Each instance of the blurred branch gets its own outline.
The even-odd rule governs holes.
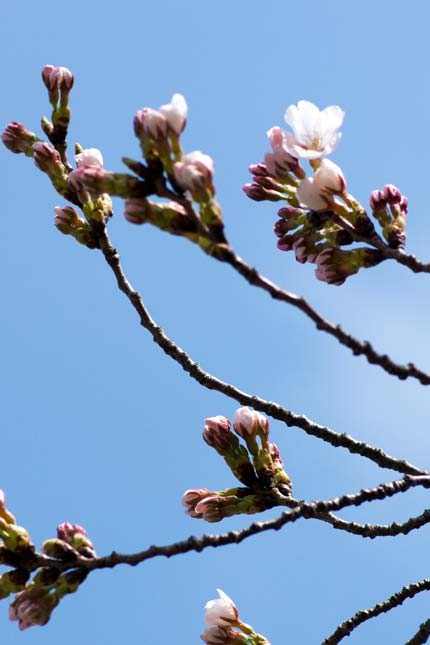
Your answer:
[[[226,383],[206,372],[164,333],[163,329],[157,325],[148,312],[140,295],[133,287],[125,275],[120,262],[120,256],[110,241],[105,226],[99,223],[93,223],[94,229],[101,251],[116,277],[119,289],[124,293],[138,314],[142,326],[149,331],[155,341],[164,352],[179,364],[193,379],[206,388],[220,392],[244,405],[248,405],[259,411],[263,412],[275,419],[282,421],[289,427],[295,426],[300,428],[310,435],[319,438],[335,447],[344,447],[351,453],[360,455],[371,460],[381,467],[412,475],[424,475],[425,471],[405,461],[390,456],[380,449],[372,446],[365,442],[356,440],[345,433],[338,433],[328,427],[320,425],[310,420],[305,415],[297,415],[276,403],[267,401],[257,396],[242,391],[230,384]]]
[[[409,639],[405,645],[423,645],[428,642],[430,635],[430,618],[421,624],[418,630],[414,636],[410,640]]]
[[[334,633],[324,640],[322,645],[337,645],[343,639],[351,634],[354,629],[364,622],[382,614],[390,611],[396,607],[400,606],[407,598],[412,598],[419,593],[430,590],[430,579],[426,578],[422,580],[404,587],[398,592],[394,594],[385,601],[377,604],[371,608],[359,611],[353,616],[338,626]]]
[[[396,364],[387,354],[379,354],[368,341],[360,341],[342,329],[341,325],[335,325],[321,316],[304,298],[292,293],[285,291],[262,275],[254,268],[246,263],[243,259],[236,255],[232,247],[228,246],[220,259],[230,265],[252,285],[262,288],[275,299],[291,304],[307,315],[315,324],[318,330],[324,331],[334,337],[342,344],[351,349],[354,355],[364,355],[369,363],[378,365],[387,372],[403,380],[409,377],[417,379],[422,385],[430,385],[430,374],[418,369],[412,362],[406,365]]]

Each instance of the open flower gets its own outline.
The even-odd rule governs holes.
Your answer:
[[[232,599],[220,589],[216,589],[220,598],[208,601],[205,606],[206,611],[205,620],[207,626],[214,625],[225,627],[231,627],[238,619],[238,611]]]
[[[332,152],[341,138],[340,128],[344,117],[344,113],[339,106],[329,106],[321,111],[313,104],[305,100],[300,100],[298,104],[289,106],[285,114],[285,121],[291,126],[293,133],[285,132],[285,149],[295,158],[316,159],[326,156]]]

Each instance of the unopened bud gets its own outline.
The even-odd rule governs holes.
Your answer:
[[[57,526],[57,537],[71,546],[81,555],[85,557],[95,557],[95,552],[93,544],[87,536],[85,529],[76,524],[72,524],[68,522],[65,522]]]
[[[168,125],[174,133],[178,136],[181,134],[184,129],[186,124],[188,107],[184,97],[180,94],[174,94],[170,102],[170,103],[161,106],[159,110],[162,115],[166,118]]]
[[[199,151],[194,151],[184,156],[180,162],[176,162],[173,167],[175,178],[179,185],[184,190],[189,190],[193,195],[206,192],[212,195],[216,192],[213,185],[214,167],[214,163],[211,157]]]
[[[49,539],[43,542],[42,547],[43,551],[50,557],[63,561],[68,562],[72,562],[76,560],[79,556],[78,552],[71,545],[60,539]]]
[[[40,140],[38,138],[34,133],[29,131],[24,125],[18,122],[11,122],[6,127],[4,132],[2,133],[1,138],[3,143],[8,149],[14,153],[22,153],[27,156],[32,157],[34,153],[33,150],[33,144]]]

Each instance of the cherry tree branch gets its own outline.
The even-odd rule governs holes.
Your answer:
[[[252,285],[262,288],[273,298],[291,304],[307,315],[315,324],[317,329],[325,332],[334,337],[342,344],[351,349],[354,355],[364,355],[369,363],[378,365],[387,372],[403,380],[409,377],[417,379],[422,385],[430,385],[430,374],[419,369],[412,363],[405,365],[395,363],[388,355],[378,353],[368,341],[360,341],[344,330],[340,325],[336,325],[325,319],[302,297],[284,290],[261,274],[237,255],[229,245],[220,259],[229,264]]]
[[[407,641],[405,645],[423,645],[428,642],[430,635],[430,619],[428,619],[422,623],[416,633],[411,639]]]
[[[343,639],[351,634],[353,630],[363,623],[383,613],[388,612],[396,607],[400,606],[407,598],[412,598],[419,593],[430,590],[430,579],[426,578],[418,582],[416,582],[404,587],[384,601],[371,608],[359,611],[353,616],[339,625],[333,634],[323,641],[323,645],[338,645]],[[417,643],[426,641],[415,641]]]
[[[293,523],[300,519],[318,519],[330,523],[336,528],[367,537],[406,534],[430,521],[430,511],[426,511],[420,516],[413,518],[402,524],[367,526],[345,521],[330,515],[332,511],[337,511],[349,507],[384,499],[417,487],[430,488],[430,475],[415,477],[407,476],[401,479],[386,483],[370,489],[363,489],[357,493],[347,494],[331,499],[308,502],[285,498],[285,504],[293,507],[274,520],[255,522],[243,529],[222,534],[206,534],[199,537],[193,536],[169,545],[159,546],[153,545],[143,551],[132,554],[120,554],[114,551],[108,556],[90,558],[78,557],[74,560],[60,561],[41,554],[30,553],[28,559],[8,561],[3,555],[3,563],[33,570],[39,567],[56,569],[60,571],[77,568],[81,568],[91,571],[97,569],[112,568],[121,564],[135,566],[149,559],[160,556],[169,557],[194,551],[200,552],[209,547],[218,547],[230,544],[238,544],[249,537],[270,530],[279,530],[287,524]],[[14,559],[18,556],[13,554]]]
[[[263,412],[275,419],[282,421],[289,427],[294,426],[303,430],[308,434],[324,441],[335,447],[342,447],[354,454],[358,454],[375,462],[378,466],[406,474],[415,475],[424,475],[425,471],[403,460],[390,456],[380,449],[353,438],[345,433],[339,433],[325,426],[315,423],[303,415],[297,415],[276,403],[265,400],[255,395],[251,395],[230,384],[226,383],[206,372],[183,350],[169,338],[151,317],[140,295],[133,287],[125,275],[120,262],[120,256],[110,241],[105,227],[101,224],[94,223],[94,232],[106,261],[116,277],[119,289],[124,293],[140,317],[140,324],[149,331],[157,345],[169,356],[179,364],[193,379],[206,388],[220,392],[244,405],[248,405],[259,411]]]
[[[339,224],[343,229],[349,232],[354,241],[366,243],[381,251],[386,259],[392,259],[405,266],[415,273],[430,273],[430,263],[424,263],[415,256],[411,254],[407,254],[404,250],[392,248],[382,240],[379,235],[375,234],[369,237],[360,234],[348,220],[338,213],[332,213],[333,220]]]

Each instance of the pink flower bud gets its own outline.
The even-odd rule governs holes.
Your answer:
[[[11,122],[6,127],[4,132],[2,133],[1,138],[4,145],[10,150],[15,153],[23,153],[27,156],[33,156],[33,144],[38,141],[38,137],[34,133],[29,131],[24,125],[18,122]]]
[[[188,190],[192,192],[206,189],[214,193],[212,182],[214,171],[214,163],[211,157],[199,151],[194,151],[184,156],[181,161],[174,164],[174,174],[177,182],[184,190]]]
[[[46,65],[42,71],[42,78],[45,85],[50,92],[56,89],[63,89],[69,92],[73,85],[74,79],[73,75],[69,69],[65,67],[57,67],[50,65]]]
[[[194,518],[201,518],[202,514],[196,512],[195,508],[197,504],[207,497],[212,496],[217,494],[204,488],[205,489],[190,489],[185,492],[182,498],[182,504],[185,508],[185,513]]]
[[[257,177],[260,176],[266,177],[268,174],[268,170],[266,166],[263,162],[259,162],[261,163],[249,165],[249,169],[250,173]]]
[[[43,625],[48,622],[56,602],[54,596],[50,595],[48,591],[42,588],[34,587],[17,594],[10,607],[9,614],[10,621],[18,621],[19,628],[21,631],[36,625]]]
[[[73,231],[86,225],[86,222],[80,217],[78,213],[74,208],[70,206],[66,206],[62,207],[56,206],[54,208],[55,214],[54,223],[57,228],[63,233],[68,234]]]
[[[72,524],[68,522],[65,522],[57,526],[57,538],[65,542],[74,548],[81,555],[85,557],[95,557],[95,550],[93,545],[87,536],[85,529],[76,524]]]
[[[255,412],[248,407],[240,407],[236,412],[234,418],[234,429],[238,435],[244,438],[253,434],[255,426]]]
[[[5,506],[5,502],[6,498],[3,490],[0,489],[0,506],[4,507]]]
[[[161,114],[165,117],[170,128],[179,136],[184,129],[186,124],[188,107],[184,97],[180,94],[174,94],[169,104],[162,105],[159,110]]]
[[[103,158],[102,154],[99,149],[93,148],[85,149],[80,153],[75,156],[75,160],[78,168],[85,167],[103,167]]]
[[[40,170],[48,173],[49,174],[63,167],[62,164],[60,155],[50,143],[39,141],[33,144],[34,160],[35,164]]]
[[[205,606],[206,611],[205,618],[206,625],[209,626],[213,625],[221,627],[230,627],[237,622],[239,616],[237,608],[231,598],[220,589],[216,589],[220,598],[208,601]]]
[[[237,442],[231,430],[231,425],[229,420],[223,416],[220,415],[206,419],[203,434],[203,440],[209,445],[222,453],[229,450],[232,445],[232,440]]]
[[[137,112],[134,119],[134,127],[136,136],[141,140],[149,138],[159,141],[167,138],[168,122],[165,116],[160,112],[149,107],[145,107]]]

